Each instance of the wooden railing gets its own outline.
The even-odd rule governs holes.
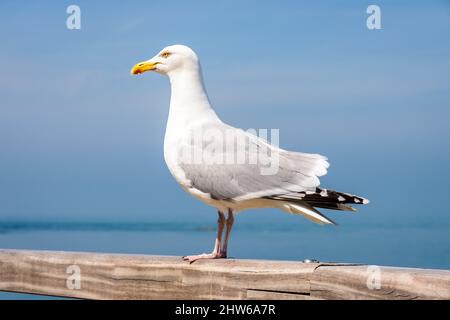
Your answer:
[[[229,259],[211,260],[201,260],[191,264],[178,257],[42,251],[7,250],[0,250],[0,291],[5,291],[90,299],[450,299],[450,271],[331,263],[307,263],[291,261],[246,260]]]

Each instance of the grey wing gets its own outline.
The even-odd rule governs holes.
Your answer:
[[[211,130],[216,134],[208,135],[208,139],[186,139],[178,151],[184,157],[179,157],[178,163],[192,187],[205,193],[210,194],[213,199],[224,200],[244,200],[297,192],[305,192],[314,191],[320,183],[318,177],[326,174],[329,165],[326,158],[320,155],[286,151],[270,145],[267,141],[242,130],[224,125],[220,126],[213,125],[202,128],[203,132]],[[211,136],[219,136],[212,139]],[[191,157],[185,157],[188,153]],[[196,154],[197,158],[191,155]]]

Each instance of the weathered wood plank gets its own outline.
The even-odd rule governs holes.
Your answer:
[[[376,281],[368,283],[372,279],[374,267],[359,265],[306,263],[290,261],[245,260],[201,260],[189,265],[179,257],[62,252],[12,250],[0,250],[0,290],[7,291],[92,299],[450,299],[450,271],[379,267],[379,289]],[[74,287],[74,278],[79,270],[80,289]]]
[[[325,299],[387,299],[391,300],[396,299],[406,300],[415,299],[450,299],[450,271],[446,270],[438,270],[373,266],[319,266],[313,274],[310,282],[311,288],[311,298],[318,297]]]
[[[0,290],[92,299],[241,299],[256,298],[253,291],[265,292],[265,298],[272,292],[277,293],[281,288],[283,293],[290,293],[294,295],[309,295],[309,275],[318,264],[305,264],[300,262],[252,260],[201,260],[189,265],[179,257],[127,255],[33,251],[0,250]],[[80,271],[81,289],[69,289],[66,282],[71,274],[67,274],[67,269],[71,266],[77,266]]]

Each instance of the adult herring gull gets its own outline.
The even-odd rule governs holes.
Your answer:
[[[368,200],[358,196],[319,187],[319,177],[325,175],[329,166],[327,158],[321,155],[288,151],[271,144],[265,139],[249,132],[234,128],[222,122],[212,108],[203,83],[200,63],[196,53],[187,46],[175,45],[165,48],[152,58],[137,64],[131,69],[131,74],[136,75],[150,70],[168,76],[171,84],[170,108],[164,142],[164,157],[170,172],[183,189],[196,198],[216,208],[218,213],[218,228],[213,252],[182,257],[190,262],[200,259],[226,258],[229,235],[234,221],[234,213],[248,208],[277,208],[290,213],[302,215],[317,224],[334,224],[334,222],[321,213],[315,208],[352,211],[356,210],[349,204],[368,204]]]

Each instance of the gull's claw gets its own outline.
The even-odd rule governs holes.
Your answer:
[[[226,254],[216,253],[212,252],[214,253],[204,253],[196,255],[184,256],[183,255],[183,260],[188,261],[190,262],[188,263],[192,263],[200,259],[217,259],[226,258]]]

